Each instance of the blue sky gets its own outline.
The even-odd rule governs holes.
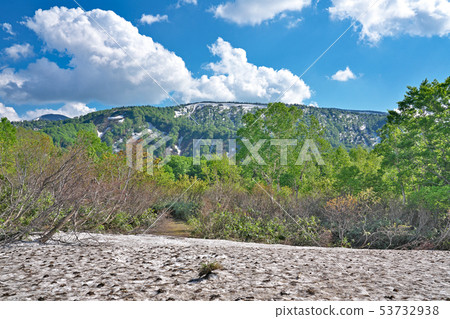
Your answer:
[[[321,107],[385,111],[396,107],[396,102],[402,99],[408,85],[418,86],[425,78],[443,80],[450,75],[450,3],[446,0],[425,1],[421,0],[228,0],[208,1],[202,0],[132,1],[78,0],[88,13],[83,12],[74,1],[32,1],[14,0],[0,3],[0,114],[13,120],[33,118],[49,112],[77,116],[95,110],[124,105],[168,105],[206,100],[256,102],[272,102],[278,99],[288,103],[312,104]],[[301,75],[354,21],[355,25],[300,79]]]

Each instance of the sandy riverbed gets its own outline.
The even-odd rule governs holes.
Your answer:
[[[0,247],[0,300],[450,300],[450,251],[407,251],[355,250],[336,248],[315,248],[243,243],[218,240],[207,240],[158,236],[102,235],[80,234],[80,242],[74,241],[69,245],[55,242],[45,245],[29,242]],[[207,280],[198,280],[198,269],[201,262],[219,261],[224,267]]]

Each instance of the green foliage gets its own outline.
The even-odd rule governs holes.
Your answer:
[[[29,121],[18,122],[14,124],[27,129],[38,130],[48,135],[52,138],[55,145],[60,146],[66,148],[74,145],[77,139],[78,133],[81,131],[86,131],[96,133],[96,126],[92,123],[88,122],[80,123],[79,119],[70,119],[62,121]]]
[[[287,106],[281,103],[269,104],[266,109],[260,109],[254,113],[247,113],[243,118],[243,127],[237,131],[242,140],[239,140],[241,146],[237,156],[238,161],[242,164],[245,176],[262,180],[269,185],[276,185],[278,192],[282,186],[290,186],[298,193],[300,188],[306,179],[313,174],[320,175],[321,168],[317,166],[319,159],[315,158],[308,161],[303,161],[299,158],[304,146],[309,145],[309,141],[313,141],[314,146],[318,147],[319,153],[326,155],[329,149],[329,144],[323,138],[323,130],[316,118],[311,115],[308,119],[309,125],[307,125],[302,111],[295,106]],[[252,157],[249,148],[259,144],[258,153],[261,157],[259,160]],[[312,151],[306,147],[305,152]]]
[[[306,246],[314,246],[327,243],[322,241],[322,236],[326,232],[321,225],[319,218],[315,216],[310,216],[312,217],[304,218],[298,217],[295,222],[295,224],[291,224],[289,228],[290,230],[288,237],[288,242],[295,245]]]
[[[211,262],[205,263],[202,263],[199,269],[199,277],[205,277],[214,272],[212,271],[223,269],[223,267],[219,262],[215,261]]]
[[[185,201],[182,200],[174,202],[173,201],[164,203],[160,203],[154,206],[153,208],[158,211],[163,212],[169,211],[171,214],[175,219],[183,221],[187,221],[192,218],[198,215],[200,210],[200,206],[197,202]]]
[[[0,163],[4,170],[9,170],[13,164],[11,154],[11,149],[17,140],[16,133],[16,129],[6,118],[2,118],[0,122]],[[1,175],[1,170],[0,173]]]
[[[218,211],[220,212],[213,212],[205,216],[201,216],[189,220],[189,224],[193,227],[193,235],[205,238],[217,238],[232,239],[246,241],[269,242],[269,243],[278,242],[284,239],[284,228],[278,220],[270,220],[264,221],[261,219],[255,219],[241,212]]]
[[[431,82],[423,81],[419,88],[415,87],[409,87],[404,99],[398,103],[398,110],[389,112],[388,121],[381,131],[382,142],[375,148],[384,157],[383,166],[386,170],[392,169],[395,174],[395,185],[401,190],[405,203],[409,193],[415,190],[417,185],[426,186],[444,186],[450,184],[450,163],[448,159],[450,155],[449,141],[450,131],[449,123],[450,119],[449,103],[450,95],[450,77],[440,84],[437,80]]]
[[[422,207],[427,209],[433,212],[440,212],[445,218],[446,212],[450,212],[450,185],[443,186],[433,186],[423,187],[419,190],[411,193],[409,202],[410,206],[415,207]]]
[[[230,164],[230,160],[225,156],[221,158],[217,158],[207,161],[203,161],[200,167],[202,172],[197,172],[192,169],[192,174],[195,174],[198,178],[202,178],[210,184],[214,184],[220,182],[230,184],[241,183],[243,182],[241,176],[242,170],[241,166]]]
[[[2,149],[6,147],[11,146],[15,143],[16,139],[16,130],[14,126],[9,122],[7,118],[1,118],[0,125],[0,145]]]
[[[172,156],[169,162],[165,165],[164,169],[172,173],[175,179],[179,179],[183,176],[187,175],[192,176],[192,165],[193,163],[192,158],[188,157],[178,156]]]
[[[76,145],[80,145],[86,149],[89,157],[95,161],[100,160],[105,153],[111,152],[111,148],[106,144],[102,142],[100,138],[98,138],[96,134],[92,132],[86,131],[78,131]]]
[[[96,230],[103,231],[122,232],[126,233],[138,229],[143,228],[145,229],[152,225],[158,216],[156,212],[152,209],[148,209],[141,214],[136,215],[132,215],[125,212],[121,212],[115,215],[113,219],[109,223],[105,224],[98,225]]]
[[[320,241],[320,234],[322,230],[318,218],[314,217],[306,218],[297,218],[295,222],[275,217],[268,218],[264,218],[255,213],[251,214],[241,212],[217,211],[211,213],[206,216],[201,215],[190,219],[189,223],[193,228],[192,232],[196,236],[207,238],[220,238],[237,240],[270,243],[286,243],[298,245],[317,245]]]

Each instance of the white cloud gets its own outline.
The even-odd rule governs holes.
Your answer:
[[[259,101],[264,102],[273,101],[295,82],[294,86],[284,95],[282,102],[299,103],[311,96],[310,88],[300,79],[288,70],[277,70],[267,67],[254,65],[247,61],[246,52],[242,49],[233,48],[231,44],[219,38],[210,48],[211,52],[218,57],[220,61],[207,65],[213,75],[194,78],[182,59],[147,36],[139,34],[138,29],[130,23],[113,12],[97,9],[85,13],[80,9],[71,9],[54,7],[48,10],[38,10],[33,18],[27,19],[26,25],[42,39],[47,49],[70,57],[69,67],[63,68],[45,58],[41,58],[21,70],[5,69],[0,72],[0,96],[6,101],[11,101],[16,104],[26,104],[66,103],[72,101],[87,103],[94,101],[115,105],[147,104],[160,103],[167,99],[167,95],[148,75],[157,80],[160,85],[180,102],[190,102],[196,100],[234,100],[255,102]],[[97,20],[128,53],[124,53],[88,16]]]
[[[147,15],[143,14],[140,20],[141,23],[150,24],[148,25],[159,22],[168,21],[168,16],[166,15],[162,15],[158,14],[155,16],[151,15]]]
[[[186,4],[198,5],[197,4],[197,0],[179,0],[177,4],[177,8],[181,7],[181,5]]]
[[[58,109],[52,109],[48,108],[31,110],[26,112],[26,113],[22,118],[18,115],[14,108],[5,106],[4,104],[0,102],[0,118],[6,117],[8,120],[13,121],[32,120],[47,114],[57,114],[64,115],[71,118],[81,116],[96,111],[96,108],[89,108],[86,104],[74,102],[67,103]]]
[[[230,1],[213,8],[212,9],[216,18],[221,18],[242,25],[258,25],[265,21],[273,19],[278,15],[282,14],[288,11],[300,11],[304,8],[311,5],[311,0],[276,0],[278,1],[270,0],[235,0],[234,2]]]
[[[40,58],[26,68],[12,73],[10,69],[6,75],[0,74],[0,83],[7,81],[5,86],[0,88],[0,94],[7,100],[12,100],[16,103],[34,103],[39,104],[75,101],[86,103],[95,100],[114,105],[128,104],[157,103],[167,98],[166,94],[152,81],[147,72],[161,84],[168,92],[183,91],[193,80],[182,59],[166,49],[151,38],[140,34],[137,28],[113,12],[96,9],[85,13],[80,9],[71,9],[54,7],[48,10],[37,10],[35,16],[26,20],[25,25],[36,33],[45,43],[46,49],[68,55],[70,59],[69,68],[63,68],[45,58]],[[129,56],[95,23],[89,17],[96,20],[128,52]]]
[[[66,104],[58,109],[38,109],[26,112],[24,119],[29,120],[35,119],[43,115],[48,114],[57,114],[64,115],[71,118],[81,116],[96,111],[96,108],[90,108],[84,103],[71,102]]]
[[[372,43],[377,43],[382,37],[406,34],[413,36],[447,36],[450,32],[450,2],[447,0],[396,0],[382,1],[371,7],[373,0],[332,0],[333,6],[328,9],[332,18],[342,20],[349,18],[352,19],[357,19],[362,27],[361,32],[361,38],[367,40]]]
[[[0,102],[0,118],[4,118],[5,117],[10,121],[20,121],[20,118],[14,109],[15,108],[5,106],[4,104]]]
[[[302,20],[301,18],[297,18],[297,19],[292,20],[288,22],[287,27],[289,29],[291,29],[297,27],[298,25]]]
[[[190,91],[185,93],[187,100],[210,100],[263,102],[274,101],[287,89],[292,85],[294,86],[282,97],[282,102],[291,103],[300,103],[311,96],[310,88],[297,76],[293,75],[290,71],[285,69],[277,70],[263,66],[259,67],[248,62],[245,50],[238,48],[233,48],[231,44],[220,38],[209,48],[212,54],[219,57],[220,61],[215,63],[211,63],[207,66],[215,74],[210,77],[204,76],[195,81],[195,86]]]
[[[17,60],[21,58],[26,58],[32,56],[33,56],[33,48],[30,44],[26,43],[24,44],[16,44],[12,46],[5,49],[4,50],[6,55],[14,60]]]
[[[8,23],[5,23],[1,24],[2,28],[4,31],[12,36],[16,35],[15,34],[12,29],[12,25]]]
[[[337,71],[334,75],[331,76],[331,79],[336,81],[345,82],[352,79],[356,79],[356,78],[355,74],[351,71],[349,67],[347,66],[345,70],[341,70]]]
[[[0,96],[9,97],[9,100],[14,101],[20,100],[24,97],[25,93],[21,91],[22,86],[25,80],[20,77],[12,68],[4,68],[0,73]]]

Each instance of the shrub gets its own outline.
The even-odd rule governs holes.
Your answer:
[[[269,221],[264,221],[260,218],[253,218],[242,212],[218,211],[220,212],[213,212],[207,215],[202,215],[197,218],[192,218],[189,222],[193,227],[192,231],[194,235],[206,238],[211,238],[232,239],[246,241],[269,242],[267,243],[278,242],[286,237],[284,228],[277,220]]]
[[[288,234],[288,242],[295,245],[304,246],[315,246],[328,245],[326,237],[326,232],[320,224],[320,220],[314,216],[310,216],[312,217],[302,218],[298,217],[295,223],[290,224]]]
[[[120,212],[114,215],[114,218],[109,222],[105,224],[101,225],[97,225],[97,230],[101,230],[115,232],[124,232],[126,233],[144,227],[146,228],[153,224],[157,217],[157,213],[152,209],[148,209],[141,214],[134,215],[124,212]]]
[[[217,211],[209,214],[190,219],[189,223],[192,227],[192,231],[193,235],[205,238],[216,238],[269,243],[281,243],[299,245],[320,245],[321,242],[327,245],[326,232],[320,225],[320,221],[316,217],[302,218],[297,218],[295,222],[291,220],[281,219],[276,217],[268,218],[256,217],[257,212],[245,213],[241,211],[236,212],[224,211]]]
[[[343,245],[346,234],[350,229],[350,228],[354,226],[357,221],[359,217],[359,210],[358,203],[356,198],[350,195],[346,195],[332,199],[327,202],[325,206],[326,215],[328,219],[332,226],[336,228],[339,239]]]
[[[163,212],[168,211],[175,219],[188,222],[186,221],[198,215],[202,206],[198,202],[182,200],[175,202],[162,202],[155,205],[153,207],[156,211]]]
[[[223,269],[223,267],[219,262],[215,261],[211,262],[201,264],[200,268],[199,269],[199,277],[205,277],[213,273],[214,270],[218,270]]]
[[[176,219],[184,221],[188,221],[190,218],[194,217],[199,214],[200,208],[200,204],[195,202],[191,202],[181,201],[174,204],[173,204],[171,208],[172,212],[172,216]]]

